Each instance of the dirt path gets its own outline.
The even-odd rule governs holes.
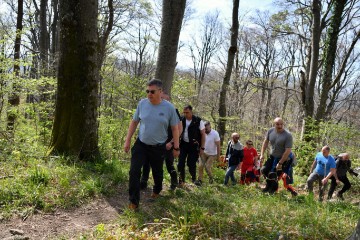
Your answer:
[[[57,211],[51,214],[43,213],[35,214],[30,216],[24,221],[19,217],[15,217],[8,221],[0,223],[0,239],[50,239],[63,236],[67,239],[77,236],[82,232],[87,232],[95,226],[101,223],[109,223],[117,219],[118,215],[122,213],[124,208],[128,203],[128,197],[126,189],[121,189],[117,195],[107,198],[100,198],[93,201],[80,207],[65,211]],[[19,235],[14,235],[11,233],[14,229],[19,230]],[[147,194],[145,191],[142,195]],[[18,236],[18,238],[14,238],[14,236]]]
[[[44,239],[77,239],[81,233],[89,233],[96,225],[103,223],[114,223],[127,207],[128,203],[128,194],[126,186],[123,186],[117,190],[117,194],[114,196],[95,199],[89,203],[77,208],[64,211],[65,210],[59,210],[54,213],[43,213],[41,212],[27,217],[24,222],[21,217],[15,217],[5,222],[0,222],[0,240],[21,239],[31,239],[35,240]],[[152,190],[149,188],[141,192],[141,205],[146,208],[149,203],[146,203],[146,199],[150,196]],[[298,192],[302,195],[307,193],[300,188]],[[14,235],[13,230],[17,230],[21,235]],[[358,200],[351,203],[353,204],[360,204]]]

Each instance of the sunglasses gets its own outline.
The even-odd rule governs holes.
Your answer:
[[[147,95],[148,94],[151,93],[152,94],[156,94],[154,93],[158,90],[146,90]]]

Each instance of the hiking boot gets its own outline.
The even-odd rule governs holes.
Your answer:
[[[197,186],[201,186],[202,185],[202,181],[201,180],[198,180],[194,181],[194,184]]]
[[[341,200],[344,200],[344,198],[342,194],[343,193],[337,193],[337,197]]]
[[[170,190],[174,191],[176,189],[177,185],[178,184],[171,184],[170,186]]]
[[[143,190],[147,188],[147,182],[140,182],[140,189]]]
[[[157,199],[160,195],[156,193],[153,192],[151,195],[152,200],[153,199]]]
[[[136,210],[138,207],[138,205],[133,203],[130,203],[128,207],[130,210]]]
[[[153,192],[150,197],[147,201],[149,202],[153,202],[158,198],[159,198],[160,195]]]
[[[294,197],[298,196],[298,193],[295,191],[290,191],[292,196]]]

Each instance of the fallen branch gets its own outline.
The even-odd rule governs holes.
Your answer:
[[[0,180],[1,179],[11,178],[15,176],[13,175],[9,175],[7,176],[0,176]]]

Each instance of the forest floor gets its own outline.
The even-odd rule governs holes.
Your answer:
[[[103,223],[104,224],[116,221],[119,215],[123,213],[128,204],[128,193],[125,185],[124,187],[119,188],[116,194],[110,197],[104,197],[95,199],[92,201],[77,208],[64,210],[57,210],[52,213],[48,213],[38,212],[29,216],[26,218],[15,216],[9,220],[0,223],[0,239],[55,239],[57,238],[74,239],[82,233],[90,232],[96,225]],[[142,200],[151,194],[150,189],[142,192]]]
[[[79,239],[80,233],[89,233],[99,224],[111,224],[116,222],[120,216],[128,206],[128,197],[127,186],[124,185],[118,188],[115,195],[108,197],[103,197],[95,199],[88,203],[73,209],[61,210],[59,209],[52,213],[46,213],[39,211],[26,217],[14,216],[9,220],[5,220],[0,223],[0,239],[4,240],[19,239]],[[150,203],[145,200],[151,196],[151,188],[141,191],[141,207],[144,208],[149,207]],[[302,188],[299,189],[299,194],[307,194]]]

